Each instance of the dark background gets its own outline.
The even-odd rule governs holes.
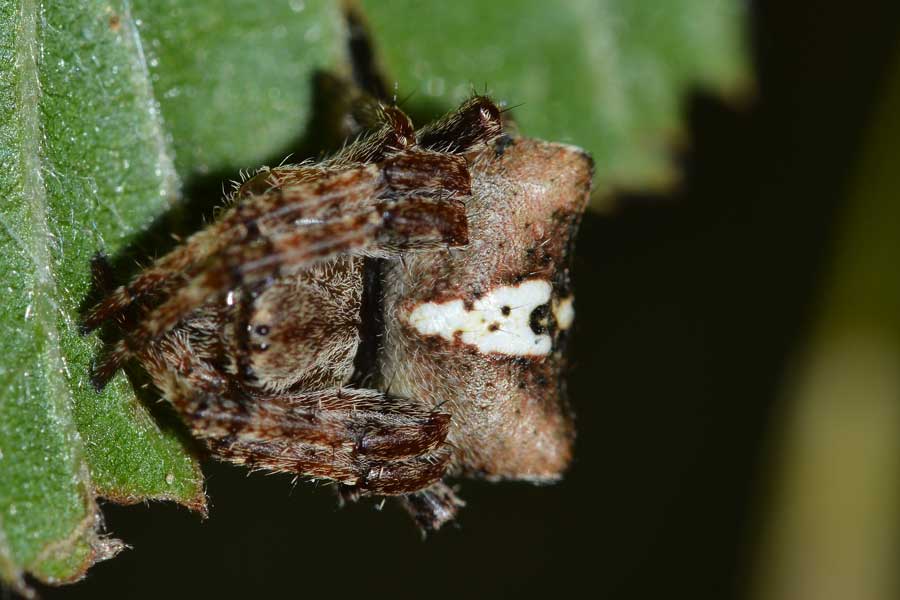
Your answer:
[[[692,146],[679,157],[687,173],[681,189],[667,196],[629,196],[615,215],[586,217],[581,235],[577,267],[578,317],[571,394],[578,416],[579,437],[574,467],[561,485],[548,487],[463,481],[462,494],[468,502],[456,527],[423,541],[405,514],[389,503],[380,514],[368,502],[338,511],[332,490],[302,484],[292,489],[290,477],[254,475],[228,465],[207,464],[211,518],[206,522],[176,506],[104,507],[108,529],[134,548],[91,570],[86,580],[69,588],[40,588],[44,598],[251,596],[388,595],[396,597],[532,597],[581,592],[597,598],[744,598],[770,478],[764,458],[777,395],[787,361],[813,325],[840,213],[868,119],[879,97],[900,26],[899,4],[772,1],[753,5],[751,39],[758,80],[757,100],[741,109],[695,94],[685,106]]]

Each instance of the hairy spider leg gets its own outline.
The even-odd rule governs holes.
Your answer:
[[[455,154],[462,154],[488,143],[502,134],[503,125],[500,110],[493,101],[484,96],[473,96],[463,103],[460,107],[416,132],[420,148]]]
[[[455,493],[448,485],[440,481],[424,489],[402,496],[398,499],[401,505],[412,517],[424,534],[436,531],[445,524],[454,520],[460,508],[464,507],[466,503],[460,498]]]
[[[336,156],[320,165],[291,165],[262,170],[241,184],[234,196],[239,202],[213,225],[193,235],[180,247],[161,258],[140,273],[128,284],[114,290],[88,313],[82,324],[85,333],[90,332],[106,321],[119,318],[137,300],[148,295],[165,291],[180,281],[193,264],[230,244],[236,243],[253,230],[256,221],[270,215],[283,199],[277,192],[284,186],[314,182],[323,188],[340,186],[368,164],[384,160],[389,154],[402,151],[416,145],[415,131],[409,118],[401,111],[393,107],[380,106],[370,118],[372,131],[369,135],[363,134]],[[328,202],[334,198],[324,188],[320,193],[303,196],[306,202],[295,202],[280,214],[283,219],[289,220],[317,212],[316,204]],[[346,189],[341,202],[352,203],[351,189]],[[241,201],[249,196],[258,198],[265,195],[265,201]],[[364,198],[370,198],[373,190],[362,190]],[[329,173],[337,168],[348,172]]]
[[[294,171],[302,171],[306,183],[295,184],[288,195],[274,183],[266,193],[239,199],[239,203],[230,208],[219,220],[188,238],[185,243],[161,258],[140,273],[128,284],[116,289],[89,311],[83,323],[85,331],[91,331],[107,320],[116,319],[138,299],[153,293],[168,291],[192,275],[206,258],[232,245],[241,243],[259,231],[261,223],[286,222],[300,218],[321,219],[321,215],[339,210],[340,206],[348,206],[367,201],[387,188],[376,165],[368,165],[331,173],[318,168],[302,168],[294,167]]]
[[[249,402],[230,397],[226,378],[209,365],[197,359],[185,340],[173,335],[144,353],[149,374],[197,438],[204,440],[214,455],[223,460],[256,468],[336,481],[355,488],[364,494],[401,495],[427,487],[443,478],[450,456],[449,449],[443,446],[449,427],[450,415],[375,390],[343,388],[255,397]],[[174,373],[167,365],[178,364],[180,373]]]

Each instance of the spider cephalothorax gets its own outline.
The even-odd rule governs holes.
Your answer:
[[[570,461],[573,431],[563,392],[564,342],[574,314],[568,262],[573,238],[590,192],[591,161],[579,148],[504,135],[498,108],[486,97],[474,97],[444,118],[417,131],[399,108],[378,107],[378,126],[327,161],[264,169],[237,188],[231,207],[216,221],[111,293],[87,315],[88,330],[137,310],[143,316],[125,329],[96,367],[95,382],[101,387],[127,359],[135,359],[190,428],[218,458],[259,468],[338,482],[343,497],[398,495],[423,528],[436,528],[453,517],[461,503],[443,481],[448,475],[539,481],[556,480]]]

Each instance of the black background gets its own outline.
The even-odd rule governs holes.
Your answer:
[[[842,206],[868,118],[877,102],[900,25],[898,4],[772,1],[753,5],[751,37],[759,87],[756,102],[738,110],[704,95],[693,96],[685,108],[692,144],[679,158],[687,171],[683,188],[668,196],[629,196],[615,215],[587,217],[581,234],[577,267],[578,315],[571,394],[578,416],[579,437],[575,463],[564,483],[551,487],[463,482],[462,494],[469,503],[455,528],[423,541],[406,516],[390,504],[379,514],[369,502],[338,511],[330,488],[292,487],[289,477],[253,475],[227,465],[207,464],[211,518],[205,522],[176,506],[104,507],[108,529],[134,548],[91,570],[85,582],[59,589],[40,587],[43,598],[265,596],[522,597],[577,593],[604,598],[740,598],[746,596],[769,477],[764,457],[779,385],[788,361],[812,326]]]

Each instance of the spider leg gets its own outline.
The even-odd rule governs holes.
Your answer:
[[[139,299],[148,295],[168,290],[190,277],[204,259],[232,245],[241,243],[258,232],[261,220],[272,221],[307,215],[317,215],[335,210],[335,205],[353,206],[383,192],[386,186],[380,182],[381,176],[376,166],[363,166],[331,174],[318,173],[321,177],[317,182],[295,185],[287,194],[277,187],[261,195],[250,197],[232,207],[216,222],[191,236],[180,246],[138,274],[129,284],[119,287],[90,310],[82,325],[87,333],[106,321],[117,318]]]
[[[318,196],[307,194],[304,199],[327,203],[333,196],[328,194],[328,189],[344,185],[347,180],[357,179],[356,188],[362,198],[370,198],[383,190],[365,188],[384,186],[378,177],[368,178],[359,175],[367,170],[365,163],[384,161],[390,154],[405,150],[415,144],[415,132],[409,119],[402,111],[393,107],[379,106],[371,119],[372,133],[347,146],[339,155],[319,166],[307,165],[292,165],[263,171],[242,184],[235,195],[238,200],[254,197],[250,202],[240,202],[229,210],[217,223],[191,236],[182,246],[158,260],[139,274],[129,283],[113,291],[88,313],[83,323],[85,333],[92,331],[107,320],[119,318],[136,300],[171,287],[179,281],[182,273],[204,257],[230,244],[238,241],[252,231],[254,222],[283,203],[293,203],[296,213],[315,212],[315,208],[296,201],[299,190],[286,199],[276,192],[286,186],[320,180],[316,185],[320,190]],[[347,188],[341,195],[345,204],[353,202],[352,194],[355,189]],[[329,178],[329,169],[350,170]]]
[[[263,286],[281,276],[309,266],[314,262],[345,255],[395,256],[402,251],[430,250],[450,246],[460,246],[467,243],[467,226],[465,206],[460,200],[412,196],[380,202],[371,210],[320,224],[303,226],[267,237],[260,237],[248,244],[237,244],[226,249],[208,261],[206,266],[161,304],[150,311],[140,323],[112,346],[96,365],[93,381],[96,387],[102,388],[123,363],[176,325],[193,310],[227,295],[236,289]]]
[[[365,494],[396,495],[411,493],[432,485],[443,477],[450,458],[450,449],[443,446],[450,424],[450,415],[373,390],[342,388],[268,396],[238,397],[247,393],[229,386],[227,378],[192,355],[189,344],[175,337],[166,339],[145,355],[151,377],[196,436],[204,441],[216,457],[234,463],[276,472],[285,472],[336,481],[355,488]],[[171,370],[173,363],[178,373]]]
[[[412,123],[408,116],[399,108],[376,102],[357,102],[353,116],[355,121],[365,130],[373,132],[358,141],[348,146],[331,160],[326,161],[326,165],[339,165],[357,162],[362,163],[380,162],[390,154],[411,148],[416,145],[416,134]]]
[[[402,507],[409,513],[419,526],[423,533],[435,532],[447,523],[454,520],[459,509],[465,506],[465,502],[457,496],[449,486],[441,481],[421,490],[398,498]]]
[[[470,182],[466,164],[462,158],[423,151],[409,151],[395,154],[378,164],[359,166],[330,173],[314,169],[318,176],[302,183],[287,184],[283,181],[270,181],[273,187],[266,193],[248,198],[228,211],[219,221],[192,236],[182,245],[137,275],[130,284],[117,288],[89,312],[83,323],[84,332],[90,332],[106,321],[117,319],[138,299],[156,292],[170,291],[197,274],[205,259],[234,245],[242,245],[280,227],[293,227],[297,221],[318,222],[326,221],[359,209],[371,208],[383,196],[395,196],[415,192],[426,195],[468,195]]]
[[[500,109],[486,96],[473,96],[454,111],[417,131],[417,139],[421,148],[456,154],[461,154],[490,142],[502,134],[503,126]]]
[[[373,390],[348,389],[300,393],[276,397],[257,398],[255,402],[236,402],[209,395],[189,396],[183,400],[176,395],[172,397],[173,402],[182,402],[190,412],[185,414],[195,435],[205,440],[215,455],[230,462],[277,472],[288,472],[316,478],[324,478],[355,486],[367,493],[383,495],[398,495],[421,489],[442,478],[450,457],[450,450],[441,446],[449,428],[450,414],[413,408]]]

